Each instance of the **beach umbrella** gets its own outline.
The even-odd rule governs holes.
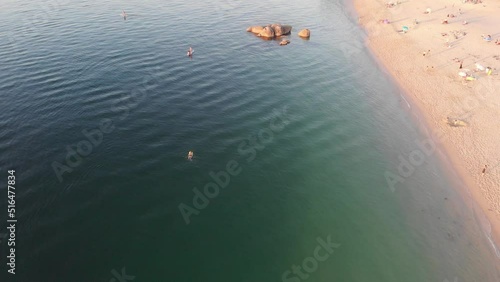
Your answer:
[[[402,29],[405,33],[406,32],[409,30],[409,27],[407,26],[403,26]]]

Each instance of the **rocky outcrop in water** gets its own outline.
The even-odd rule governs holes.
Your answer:
[[[262,26],[252,26],[247,29],[248,32],[251,32],[258,35],[259,37],[268,38],[273,39],[271,38],[279,37],[284,35],[288,35],[290,34],[292,30],[292,26],[288,25],[274,24],[270,24],[272,25]]]

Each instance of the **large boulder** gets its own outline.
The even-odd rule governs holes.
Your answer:
[[[290,34],[292,30],[292,26],[290,25],[281,25],[282,34],[285,35],[286,35]]]
[[[252,26],[248,28],[247,27],[247,32],[251,32],[255,34],[258,34],[262,32],[264,28],[263,26]]]
[[[270,25],[264,26],[252,26],[248,28],[247,29],[248,32],[251,32],[260,36],[264,38],[272,38],[279,37],[281,36],[290,34],[292,30],[292,26],[288,25],[274,24]]]
[[[282,36],[283,34],[282,25],[280,24],[272,24],[271,26],[273,29],[275,33],[275,36],[278,37]]]
[[[271,26],[267,26],[257,35],[260,37],[269,38],[273,38],[275,37],[275,33],[273,28]]]
[[[281,35],[286,35],[290,34],[292,27],[288,25],[274,24],[271,25],[275,32],[275,36],[278,37],[283,36]]]
[[[310,38],[310,30],[308,29],[303,29],[305,30],[301,30],[298,34],[300,37],[305,38]]]

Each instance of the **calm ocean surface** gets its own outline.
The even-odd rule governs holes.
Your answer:
[[[50,0],[46,1],[0,1],[0,194],[0,233],[6,233],[7,209],[7,170],[16,169],[16,275],[7,274],[7,241],[0,242],[0,281],[44,282],[205,281],[238,281],[242,282],[285,281],[433,282],[500,281],[498,262],[480,224],[481,218],[457,192],[460,184],[434,152],[391,189],[386,180],[387,171],[398,175],[399,158],[407,159],[426,138],[391,80],[382,71],[363,45],[363,34],[341,0],[199,1],[84,1]],[[279,47],[277,41],[264,41],[245,31],[248,26],[275,22],[294,25],[290,46]],[[311,40],[301,40],[296,34],[303,27],[312,29]],[[194,187],[202,192],[207,183],[213,198],[195,197]],[[223,188],[213,183],[211,172],[220,175]],[[196,51],[192,60],[185,55],[189,45]],[[194,150],[194,161],[186,160],[187,151]],[[123,8],[130,15],[125,22],[120,15]],[[234,174],[226,180],[227,168]]]

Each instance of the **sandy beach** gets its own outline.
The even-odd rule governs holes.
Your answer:
[[[410,101],[422,114],[428,127],[432,129],[432,137],[445,149],[447,157],[457,172],[463,177],[472,198],[484,212],[491,223],[493,240],[500,246],[500,86],[500,45],[495,42],[500,36],[500,1],[485,0],[480,3],[469,3],[457,0],[436,0],[388,2],[381,0],[355,0],[354,5],[359,17],[359,24],[365,28],[368,34],[367,44],[378,59],[401,86]]]

